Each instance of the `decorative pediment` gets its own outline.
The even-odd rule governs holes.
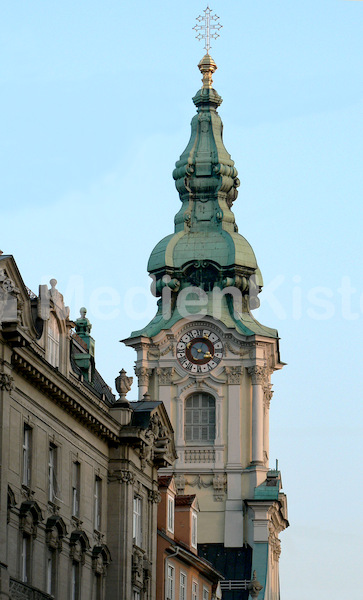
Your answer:
[[[22,308],[22,304],[20,300],[20,290],[17,286],[15,281],[10,277],[7,270],[3,268],[0,268],[0,323],[11,322],[22,322],[22,313],[20,310]],[[19,303],[19,310],[18,308],[18,301]]]
[[[53,549],[62,550],[62,542],[63,538],[67,535],[67,531],[66,526],[62,518],[58,515],[53,515],[49,517],[46,523],[46,541],[48,546]]]
[[[108,548],[105,544],[101,544],[93,547],[92,554],[92,568],[94,572],[98,575],[105,575],[107,568],[111,561],[111,556],[110,552]]]
[[[32,313],[32,305],[36,306],[36,300],[37,296],[26,287],[21,276],[13,257],[4,255],[0,257],[0,325],[4,336],[10,345],[17,346],[22,346],[29,343],[34,339],[39,339],[39,333],[35,325],[37,315]]]
[[[27,500],[21,504],[20,511],[20,528],[23,533],[36,537],[37,531],[37,526],[39,522],[43,519],[41,510],[37,502],[32,500]]]
[[[73,531],[70,537],[70,555],[73,561],[82,563],[83,564],[85,560],[85,552],[89,549],[90,545],[88,537],[84,531],[78,529]]]

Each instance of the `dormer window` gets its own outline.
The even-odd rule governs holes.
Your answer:
[[[191,538],[191,546],[196,549],[197,547],[197,515],[193,510],[192,515],[192,519]]]
[[[174,533],[174,519],[175,505],[174,498],[168,494],[167,497],[167,529],[172,533]]]
[[[53,312],[52,314],[51,312],[48,324],[48,360],[51,365],[55,367],[59,367],[59,355],[60,339],[59,328],[57,320]]]

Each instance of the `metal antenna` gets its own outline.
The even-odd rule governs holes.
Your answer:
[[[197,34],[195,37],[199,41],[203,39],[205,40],[205,45],[204,47],[208,55],[211,47],[210,40],[220,37],[220,35],[218,32],[223,26],[219,22],[219,16],[212,14],[212,10],[208,7],[203,11],[205,15],[200,15],[195,19],[199,22],[193,27]],[[211,34],[211,30],[217,30],[212,32]]]

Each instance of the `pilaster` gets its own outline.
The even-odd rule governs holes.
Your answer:
[[[264,465],[264,455],[263,451],[264,443],[264,397],[263,386],[266,374],[266,370],[263,366],[255,365],[248,368],[248,372],[251,377],[252,383],[252,450],[251,463],[254,465]]]

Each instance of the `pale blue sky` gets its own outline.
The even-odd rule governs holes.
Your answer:
[[[281,358],[289,365],[273,377],[275,392],[271,405],[271,463],[277,456],[288,498],[291,527],[282,535],[281,580],[283,600],[330,599],[344,595],[352,600],[361,600],[360,580],[362,524],[362,361],[363,281],[362,276],[363,2],[344,0],[229,0],[210,3],[225,27],[210,51],[218,66],[213,84],[225,101],[218,111],[224,121],[224,141],[239,171],[241,186],[234,210],[240,231],[253,246],[266,283],[257,317],[266,325],[278,328],[281,338]],[[186,145],[195,108],[191,100],[201,83],[196,66],[204,51],[193,35],[194,18],[206,7],[204,2],[85,0],[14,0],[0,3],[0,71],[2,119],[0,145],[1,250],[14,255],[26,284],[37,293],[38,285],[55,276],[75,319],[80,306],[87,305],[96,343],[97,366],[110,385],[122,367],[132,374],[134,354],[117,342],[152,318],[156,303],[148,291],[147,259],[158,239],[171,232],[179,201],[171,175],[175,162]]]

